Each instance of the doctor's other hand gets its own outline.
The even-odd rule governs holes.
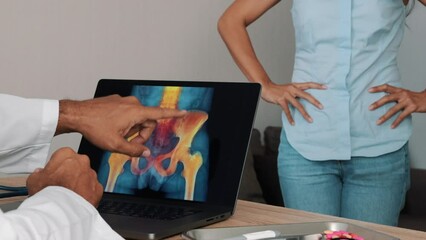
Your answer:
[[[386,121],[393,116],[398,113],[399,113],[398,117],[394,121],[390,127],[395,128],[408,116],[414,112],[426,112],[426,90],[419,92],[414,92],[409,90],[388,85],[389,84],[383,84],[369,89],[370,93],[384,92],[388,94],[380,99],[369,106],[369,110],[374,110],[388,103],[393,102],[397,103],[391,108],[382,116],[377,120],[377,124],[379,125]]]
[[[111,95],[111,96],[96,98],[84,101],[60,100],[60,111],[58,125],[55,135],[70,132],[79,132],[89,141],[95,145],[105,150],[125,154],[134,157],[138,157],[142,156],[146,157],[150,155],[150,151],[144,144],[149,138],[156,126],[157,120],[169,118],[183,117],[187,112],[183,110],[171,109],[167,109],[156,107],[147,107],[142,105],[136,97],[122,97],[118,95]],[[133,136],[130,142],[125,139]]]
[[[52,154],[52,156],[45,167],[41,169],[36,169],[27,179],[26,185],[30,196],[49,186],[61,186],[73,191],[85,199],[94,206],[97,207],[101,198],[103,193],[103,186],[98,182],[96,173],[90,166],[89,158],[85,155],[78,154],[70,148],[61,148]]]
[[[318,89],[323,90],[328,88],[326,86],[321,84],[312,82],[300,83],[277,84],[270,82],[267,84],[263,84],[262,89],[262,98],[267,102],[276,104],[280,105],[284,112],[287,118],[288,122],[292,125],[296,124],[295,123],[290,111],[289,105],[291,105],[297,109],[301,113],[305,120],[311,123],[313,120],[299,101],[299,99],[304,99],[319,109],[324,109],[321,103],[309,93],[305,92],[305,90],[310,89]]]

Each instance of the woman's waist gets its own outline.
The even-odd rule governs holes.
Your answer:
[[[352,66],[340,64],[326,63],[316,65],[300,61],[296,61],[294,67],[292,77],[292,82],[316,82],[327,85],[328,89],[334,89],[340,91],[345,91],[351,94],[356,94],[359,92],[365,91],[374,86],[382,84],[389,84],[395,86],[401,86],[401,76],[397,64],[395,63],[382,64],[381,66],[370,65],[360,66]]]

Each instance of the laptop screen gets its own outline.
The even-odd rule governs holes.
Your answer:
[[[94,97],[116,94],[124,96],[132,95],[138,99],[142,105],[187,110],[187,114],[181,118],[159,120],[155,129],[151,136],[145,144],[151,151],[151,157],[131,157],[98,149],[83,139],[79,151],[89,155],[92,166],[98,174],[98,179],[103,186],[106,193],[139,196],[156,199],[172,199],[202,202],[217,201],[222,197],[224,202],[229,194],[234,201],[237,193],[257,104],[260,88],[258,84],[221,82],[194,82],[153,80],[100,80]]]

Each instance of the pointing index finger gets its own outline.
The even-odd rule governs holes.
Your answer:
[[[143,113],[147,119],[157,120],[162,119],[178,117],[183,117],[187,112],[186,110],[170,109],[163,108],[157,107],[145,107],[143,111],[145,112]]]

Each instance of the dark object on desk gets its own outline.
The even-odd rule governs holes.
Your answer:
[[[276,127],[268,126],[264,132],[264,144],[261,143],[261,135],[259,130],[254,129],[250,143],[249,152],[247,158],[240,190],[239,198],[245,200],[270,204],[273,205],[284,206],[279,185],[277,170],[277,164],[278,148],[280,140],[281,127]],[[401,213],[398,226],[400,227],[423,231],[426,231],[426,169],[411,169],[411,188],[407,193],[405,206]]]
[[[28,195],[28,191],[26,187],[25,186],[21,187],[8,186],[0,185],[0,191],[2,191],[0,194],[0,198],[5,198],[19,196],[24,196]]]
[[[0,209],[4,212],[6,212],[17,209],[21,204],[23,201],[21,200],[19,201],[14,201],[9,203],[1,204],[0,205]]]

